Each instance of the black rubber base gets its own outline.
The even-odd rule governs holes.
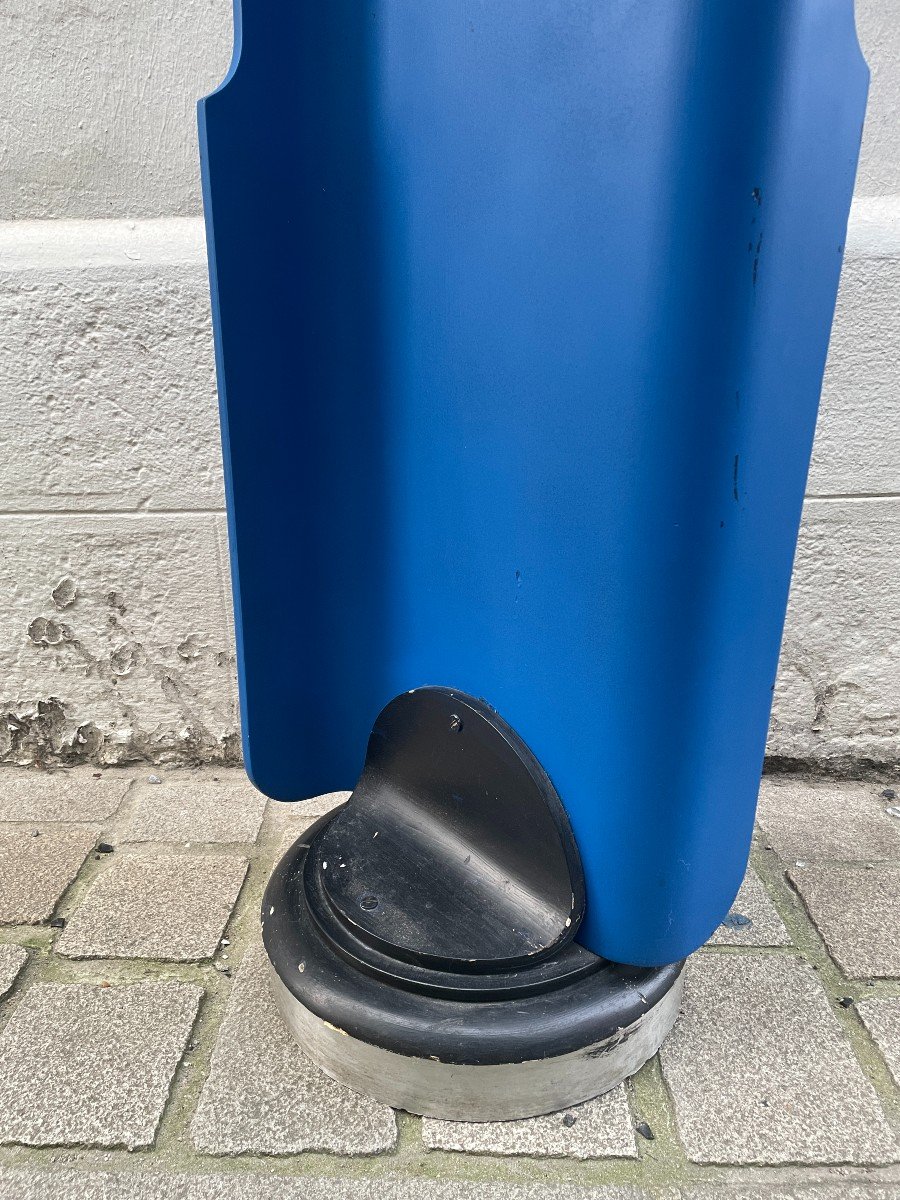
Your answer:
[[[586,905],[581,860],[563,804],[539,762],[511,727],[485,702],[452,689],[427,687],[395,697],[378,716],[370,737],[364,769],[348,804],[318,824],[284,856],[267,887],[262,916],[275,996],[286,1022],[305,1051],[336,1079],[403,1109],[448,1119],[496,1120],[535,1115],[584,1101],[616,1085],[653,1055],[675,1019],[681,987],[681,964],[659,969],[625,967],[600,959],[575,941]]]
[[[329,904],[313,869],[319,847],[326,843],[333,814],[317,823],[281,860],[267,888],[262,909],[264,941],[272,968],[274,993],[285,1020],[306,1052],[336,1079],[406,1110],[447,1119],[496,1120],[533,1115],[578,1103],[611,1088],[655,1053],[677,1015],[683,963],[653,970],[612,964],[571,943],[539,962],[475,977],[398,961],[357,938]]]

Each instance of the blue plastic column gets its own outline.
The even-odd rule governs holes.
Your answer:
[[[517,729],[550,774],[569,812],[586,869],[588,910],[579,941],[613,960],[647,965],[673,961],[699,947],[730,907],[746,865],[786,604],[863,121],[868,75],[856,40],[852,0],[243,0],[236,13],[236,58],[225,83],[199,107],[237,622],[244,748],[249,775],[263,792],[286,801],[355,784],[374,716],[397,693],[423,685],[448,685],[485,698]]]

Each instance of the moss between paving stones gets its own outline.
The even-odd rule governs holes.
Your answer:
[[[110,980],[173,979],[202,983],[205,994],[192,1038],[198,1049],[189,1052],[176,1074],[154,1147],[129,1153],[68,1148],[0,1148],[0,1168],[25,1167],[49,1172],[59,1168],[111,1171],[132,1178],[137,1174],[183,1172],[191,1179],[214,1177],[250,1182],[256,1177],[307,1181],[312,1199],[314,1180],[331,1181],[335,1189],[355,1180],[372,1187],[373,1200],[392,1177],[409,1188],[409,1195],[430,1200],[421,1188],[424,1183],[474,1184],[473,1200],[489,1200],[488,1183],[550,1185],[572,1200],[583,1188],[638,1187],[656,1199],[676,1191],[686,1197],[702,1186],[725,1198],[738,1186],[750,1197],[775,1200],[777,1187],[808,1200],[845,1200],[843,1193],[807,1197],[804,1192],[815,1182],[843,1188],[850,1200],[853,1183],[883,1187],[870,1200],[887,1200],[886,1188],[900,1196],[900,1169],[892,1167],[873,1169],[722,1168],[689,1164],[678,1142],[671,1103],[656,1061],[649,1064],[627,1085],[633,1117],[648,1122],[656,1136],[651,1143],[638,1138],[639,1161],[607,1160],[581,1163],[566,1159],[503,1158],[424,1150],[417,1118],[399,1113],[396,1149],[373,1158],[352,1158],[316,1153],[269,1158],[248,1154],[233,1158],[199,1155],[192,1146],[188,1131],[233,980],[208,965],[120,961],[63,962],[49,951],[49,931],[35,927],[24,936],[37,949],[6,1004],[14,1004],[19,991],[36,979]],[[258,843],[250,848],[251,868],[226,931],[232,967],[238,965],[246,949],[258,936],[258,910],[264,884],[284,839],[284,814],[274,816],[269,806]],[[769,895],[787,927],[798,951],[820,969],[828,995],[862,995],[864,984],[848,986],[830,960],[793,893],[786,886],[773,855],[758,850],[753,858]],[[897,1090],[853,1009],[837,1009],[837,1018],[893,1121],[900,1121]],[[76,906],[96,866],[90,857],[60,906]],[[867,995],[900,995],[900,982],[865,990]],[[119,818],[104,829],[104,837],[115,843]],[[2,931],[5,941],[23,942],[20,929]],[[709,953],[742,954],[744,950],[722,948]]]

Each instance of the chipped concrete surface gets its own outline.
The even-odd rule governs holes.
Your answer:
[[[896,638],[900,614],[900,596],[896,584],[896,564],[900,558],[900,499],[809,500],[806,505],[797,554],[770,729],[769,753],[788,760],[813,763],[840,772],[868,762],[900,764],[900,641]]]
[[[9,254],[0,253],[0,404],[5,417],[1,444],[16,451],[0,478],[0,511],[7,513],[221,509],[224,504],[207,277],[202,236],[193,237],[187,261],[166,262],[169,222],[152,242],[152,259],[124,226],[120,236],[124,262],[85,268],[63,236],[68,230],[89,263],[99,237],[95,222],[57,228],[52,246],[58,263],[49,270],[42,264],[40,243],[32,248],[31,266],[8,267]],[[176,236],[187,223],[175,222]],[[16,230],[11,253],[22,234]],[[199,236],[199,223],[189,223]]]
[[[213,514],[84,514],[47,518],[25,516],[0,519],[0,590],[7,600],[0,621],[4,631],[0,691],[0,758],[17,763],[127,762],[136,760],[229,761],[237,752],[234,662],[217,516]],[[73,579],[78,597],[63,612],[57,609],[51,594],[61,577]]]

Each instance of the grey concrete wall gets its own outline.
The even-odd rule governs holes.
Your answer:
[[[0,219],[186,215],[200,213],[194,110],[196,99],[214,86],[225,74],[231,53],[231,0],[10,0],[4,0],[0,8]],[[873,74],[872,101],[867,123],[858,190],[863,197],[900,193],[900,7],[895,0],[857,0],[859,35]]]
[[[6,0],[0,8],[0,626],[0,760],[233,759],[237,752],[234,668],[214,381],[196,155],[194,99],[219,81],[230,59],[230,0],[31,0]],[[846,769],[873,762],[900,768],[900,443],[896,377],[900,354],[900,7],[892,0],[861,0],[859,31],[874,74],[872,102],[776,696],[769,751],[780,758]]]
[[[223,77],[231,55],[231,0],[4,0],[0,8],[0,220],[67,217],[98,218],[194,214],[200,212],[195,115],[196,100]]]

